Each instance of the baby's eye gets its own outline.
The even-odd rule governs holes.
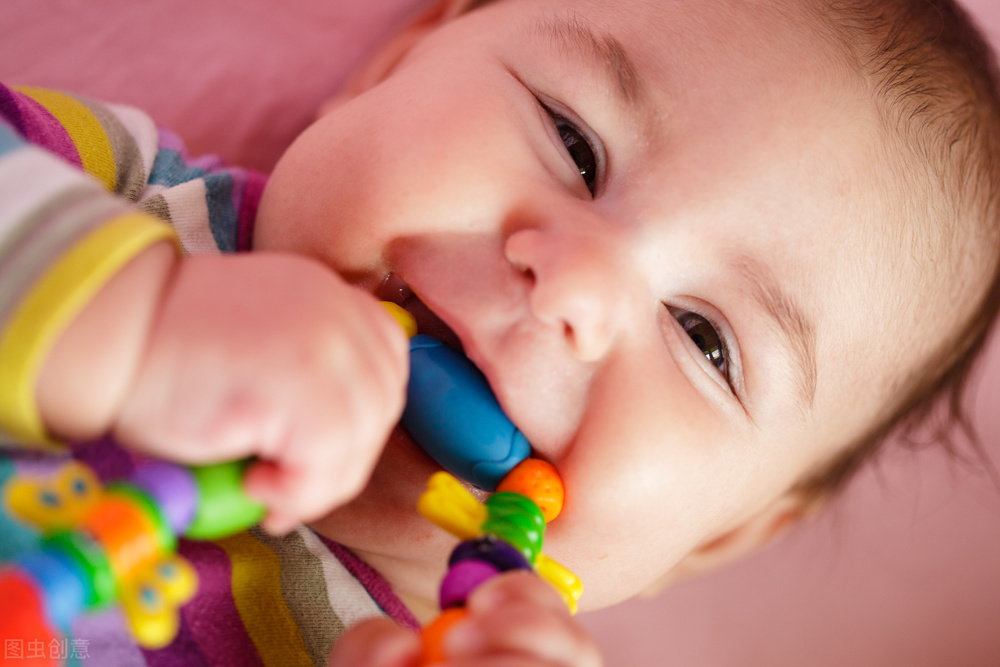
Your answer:
[[[592,196],[596,193],[597,159],[594,151],[584,136],[568,120],[555,116],[556,127],[564,144],[572,159],[578,168],[581,176]]]
[[[596,193],[599,167],[599,160],[598,155],[587,136],[571,121],[546,107],[546,111],[551,115],[556,129],[570,157],[577,168],[588,190],[593,197]]]
[[[709,362],[713,364],[728,381],[727,356],[724,341],[712,324],[705,317],[689,311],[674,311],[674,315],[678,322]]]

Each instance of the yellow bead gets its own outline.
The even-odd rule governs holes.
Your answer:
[[[381,304],[386,310],[402,327],[408,338],[412,338],[418,333],[416,322],[412,315],[400,306],[392,302],[382,301]]]
[[[535,563],[536,572],[554,586],[566,603],[572,615],[577,612],[577,600],[581,597],[583,589],[581,580],[569,569],[544,554],[540,554]]]
[[[418,500],[417,509],[425,517],[443,529],[463,540],[472,539],[479,536],[481,526],[487,518],[487,509],[460,484],[456,478],[445,472],[441,471],[434,474],[428,482],[427,489]]]

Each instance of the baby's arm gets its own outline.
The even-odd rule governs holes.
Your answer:
[[[180,259],[166,243],[144,251],[111,280],[63,333],[49,356],[38,385],[38,400],[43,421],[57,435],[74,440],[111,431],[125,444],[157,456],[187,463],[203,463],[255,456],[261,459],[248,471],[247,490],[269,506],[265,526],[276,533],[288,530],[297,522],[317,518],[360,491],[403,407],[407,365],[405,334],[371,296],[349,286],[325,266],[304,257],[264,253],[230,256],[198,256]]]
[[[349,287],[329,269],[304,257],[265,255],[180,257],[171,241],[175,232],[161,220],[128,208],[150,180],[156,154],[170,155],[151,121],[132,109],[114,111],[94,102],[46,90],[9,88],[0,84],[0,427],[4,439],[42,446],[114,432],[124,443],[162,457],[196,463],[255,456],[261,461],[249,470],[248,487],[269,505],[268,527],[277,531],[318,516],[359,489],[402,407],[407,365],[405,336],[373,298]],[[178,175],[164,167],[168,183]]]
[[[495,667],[516,665],[520,667],[598,667],[603,663],[595,643],[571,617],[564,603],[549,585],[539,577],[521,572],[513,572],[489,580],[471,594],[467,602],[469,614],[465,620],[455,626],[445,635],[443,649],[448,667]],[[367,620],[348,630],[335,647],[330,662],[330,667],[423,667],[419,637],[400,628],[386,618]]]

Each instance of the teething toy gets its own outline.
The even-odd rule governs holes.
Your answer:
[[[484,377],[463,355],[430,336],[416,335],[410,340],[410,375],[402,424],[418,444],[439,464],[453,474],[485,490],[492,491],[510,470],[529,455],[530,447],[526,439],[502,411]]]
[[[194,539],[211,539],[235,533],[258,522],[265,508],[242,493],[243,462],[188,468],[164,462],[152,462],[139,467],[127,481],[115,482],[103,488],[92,471],[83,464],[72,460],[47,477],[25,476],[12,479],[3,492],[10,513],[37,529],[42,536],[38,548],[21,555],[0,572],[0,600],[5,600],[2,622],[5,637],[55,637],[56,631],[66,634],[72,621],[80,614],[97,611],[119,602],[130,627],[140,645],[153,649],[171,642],[178,626],[178,607],[193,595],[198,584],[194,568],[175,552],[179,534]],[[13,598],[17,604],[5,604]]]
[[[450,555],[449,568],[440,585],[439,604],[443,613],[422,630],[422,667],[442,661],[441,642],[451,627],[465,618],[465,601],[474,589],[492,577],[513,569],[533,570],[552,584],[574,614],[583,585],[571,571],[541,553],[546,524],[560,515],[564,499],[564,485],[552,464],[530,457],[530,444],[503,412],[483,375],[465,357],[433,337],[411,334],[411,369],[402,424],[421,448],[447,471],[434,474],[418,502],[418,512],[462,541]],[[496,492],[482,504],[465,489],[457,477],[482,489]],[[385,304],[408,333],[416,331],[400,308]]]
[[[449,560],[449,568],[440,585],[439,600],[442,614],[422,630],[423,653],[421,667],[443,660],[440,644],[450,627],[464,618],[465,601],[475,588],[494,576],[506,571],[518,569],[533,570],[552,584],[574,614],[582,590],[581,582],[572,572],[541,553],[546,520],[538,499],[516,491],[500,491],[481,504],[448,472],[439,472],[432,476],[418,504],[421,514],[463,541],[454,549]],[[542,502],[548,502],[555,485],[562,489],[561,480],[555,475],[546,479]]]

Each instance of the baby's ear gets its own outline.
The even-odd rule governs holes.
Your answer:
[[[366,91],[386,78],[407,53],[428,34],[443,24],[464,12],[476,0],[432,0],[372,52],[365,63],[350,77],[335,95],[321,106],[318,116],[324,115],[346,101]]]
[[[643,597],[656,595],[674,583],[694,578],[736,561],[770,543],[793,527],[816,516],[826,504],[826,497],[807,496],[796,489],[781,496],[741,525],[708,541],[694,550],[683,559],[661,579],[643,592]]]

